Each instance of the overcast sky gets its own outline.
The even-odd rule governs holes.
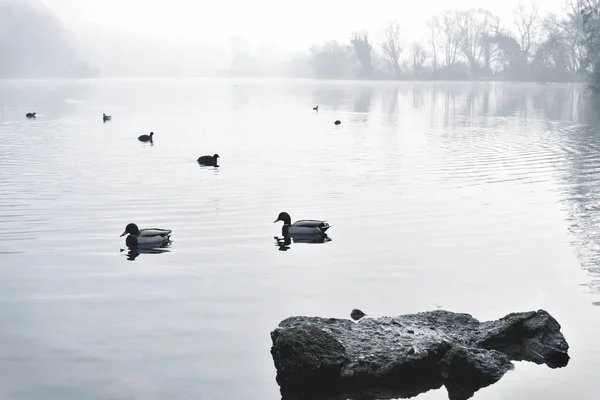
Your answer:
[[[220,47],[227,46],[227,38],[233,34],[241,35],[250,44],[270,43],[287,47],[291,50],[300,50],[326,39],[346,40],[351,32],[358,30],[368,30],[375,38],[387,20],[398,19],[412,37],[420,37],[425,31],[425,21],[429,16],[447,9],[485,8],[497,14],[506,27],[512,20],[513,10],[520,0],[370,0],[305,0],[301,2],[290,2],[283,0],[218,0],[210,1],[182,0],[42,0],[56,15],[69,24],[91,24],[107,27],[114,27],[133,32],[180,38],[187,37]],[[566,0],[541,0],[541,11],[559,12]]]

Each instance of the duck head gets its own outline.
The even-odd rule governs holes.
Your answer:
[[[124,236],[128,234],[130,235],[137,236],[139,233],[139,229],[137,225],[133,223],[129,223],[126,227],[124,232],[120,235],[120,237]],[[129,238],[130,237],[126,238],[129,239]]]
[[[291,225],[291,219],[290,215],[286,212],[281,212],[278,217],[274,222],[275,223],[279,221],[283,221],[284,222],[284,226],[287,225]]]
[[[217,154],[215,154],[214,153],[213,158],[216,162],[218,158],[219,158],[221,157]]]
[[[150,135],[151,140],[154,134],[154,132],[150,132],[149,137]]]

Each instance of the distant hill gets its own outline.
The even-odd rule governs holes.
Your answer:
[[[53,78],[88,77],[92,75],[92,70],[78,58],[77,53],[73,45],[69,40],[67,32],[61,24],[39,0],[0,0],[0,77],[9,78]]]

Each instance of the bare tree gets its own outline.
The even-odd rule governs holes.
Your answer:
[[[434,73],[437,71],[437,65],[438,67],[437,58],[437,47],[436,45],[437,33],[439,29],[439,22],[436,16],[432,16],[427,22],[429,32],[428,34],[429,44],[431,45],[432,53],[432,66]]]
[[[517,6],[514,12],[514,16],[513,23],[517,29],[519,45],[524,56],[528,59],[534,51],[532,47],[537,43],[540,31],[539,2],[531,3],[528,9],[521,1]]]
[[[499,18],[488,11],[481,9],[472,9],[470,10],[458,13],[459,29],[459,49],[466,59],[473,73],[477,75],[479,68],[484,67],[489,68],[489,65],[482,65],[482,61],[489,62],[489,57],[486,53],[488,44],[487,38],[495,35],[499,28]]]
[[[589,79],[590,88],[596,93],[600,93],[600,0],[581,0],[581,11],[583,22],[583,28],[587,54],[587,63],[590,67],[591,73]]]
[[[385,59],[389,65],[393,72],[395,77],[399,77],[401,70],[399,63],[399,59],[404,47],[404,36],[402,28],[398,21],[389,21],[384,32],[384,37],[380,45]]]
[[[588,59],[585,34],[584,25],[584,18],[582,13],[586,4],[591,0],[567,0],[566,3],[568,10],[565,17],[560,19],[553,15],[549,16],[547,22],[554,25],[563,32],[564,45],[568,48],[568,53],[567,68],[572,72],[582,73],[587,69],[588,63]]]
[[[421,42],[415,41],[411,44],[410,50],[412,65],[412,69],[415,76],[421,75],[423,68],[423,66],[427,58],[427,56],[424,45]]]
[[[439,48],[443,51],[445,58],[445,67],[449,68],[455,65],[458,60],[459,56],[460,35],[459,18],[457,12],[453,11],[445,11],[438,20],[437,28],[437,38],[439,42]]]

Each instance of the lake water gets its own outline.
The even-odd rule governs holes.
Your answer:
[[[475,399],[597,399],[600,365],[600,292],[600,102],[587,98],[582,86],[484,83],[363,83],[267,80],[198,80],[2,81],[0,85],[0,398],[17,400],[142,399],[280,399],[270,348],[270,333],[282,319],[296,314],[348,318],[353,307],[374,315],[397,315],[441,308],[468,313],[481,320],[496,319],[510,312],[546,309],[561,323],[572,358],[567,368],[554,369],[523,362],[498,382],[475,393]],[[282,225],[272,223],[280,211],[288,211],[294,219],[327,219],[331,241],[323,244],[292,243],[285,252],[276,245]],[[128,222],[173,230],[173,244],[164,253],[129,256],[120,234]],[[219,153],[221,167],[200,167],[195,161],[200,155]],[[422,399],[448,399],[445,388],[418,396]],[[155,131],[154,145],[137,142],[138,135]],[[102,112],[114,116],[111,122],[102,123]],[[35,121],[24,118],[29,111],[38,112]]]

